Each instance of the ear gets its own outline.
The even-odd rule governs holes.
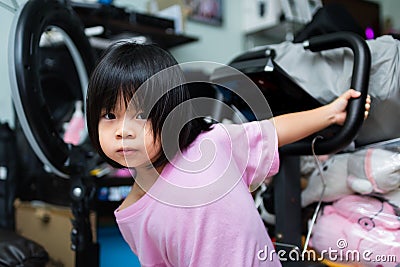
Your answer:
[[[332,214],[337,213],[336,209],[331,205],[328,205],[324,206],[324,207],[321,213],[320,212],[320,216],[328,215]]]
[[[355,192],[361,194],[368,194],[372,192],[373,191],[373,187],[370,181],[366,179],[356,177],[353,175],[349,174],[347,178],[347,185]]]
[[[386,193],[395,189],[399,188],[400,184],[400,154],[389,150],[381,149],[374,149],[370,159],[371,170],[371,174],[372,178],[376,181],[377,187],[383,192],[381,193]]]
[[[391,206],[388,202],[384,201],[383,204],[383,210],[377,215],[376,220],[380,220],[379,221],[385,229],[390,229],[395,230],[400,229],[400,219],[396,213],[392,205]]]

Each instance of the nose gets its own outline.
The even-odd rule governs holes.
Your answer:
[[[116,129],[115,134],[115,138],[118,139],[130,138],[134,138],[136,137],[136,133],[135,132],[132,128],[127,126],[126,124],[122,123],[120,123]]]

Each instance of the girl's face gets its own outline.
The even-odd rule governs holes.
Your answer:
[[[146,167],[152,162],[154,162],[159,154],[161,147],[159,140],[154,140],[153,134],[150,121],[144,119],[142,112],[140,110],[136,110],[130,104],[127,109],[123,100],[124,99],[120,98],[114,109],[106,114],[105,108],[102,112],[98,127],[100,145],[106,156],[124,166],[134,168]]]

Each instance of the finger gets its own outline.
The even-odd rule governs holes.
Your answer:
[[[353,89],[351,89],[351,96],[352,98],[356,98],[360,96],[361,94],[362,93]]]
[[[356,98],[360,96],[361,94],[360,92],[353,89],[350,89],[346,91],[342,96],[344,99],[349,100],[351,98]]]
[[[368,103],[366,103],[365,106],[366,111],[369,111],[370,109],[370,104]]]
[[[366,102],[368,104],[372,103],[371,102],[371,98],[370,95],[367,95]]]
[[[369,114],[368,110],[367,112],[366,110],[364,113],[364,119],[367,119]]]

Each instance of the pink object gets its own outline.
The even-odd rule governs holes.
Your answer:
[[[400,152],[387,149],[373,148],[362,149],[352,153],[345,153],[332,156],[322,164],[322,168],[323,178],[326,184],[324,195],[322,200],[325,202],[333,202],[347,195],[360,194],[386,194],[400,187]],[[314,172],[310,175],[307,187],[302,191],[301,198],[303,207],[319,201],[323,187],[320,174],[318,168],[315,168]]]
[[[360,263],[364,266],[378,267],[376,266],[395,267],[400,266],[400,223],[399,218],[396,214],[392,205],[385,201],[382,201],[372,197],[355,195],[351,195],[342,198],[331,205],[325,206],[323,210],[320,214],[314,227],[310,245],[319,252],[336,250],[337,252],[330,255],[327,253],[324,254],[329,260],[336,261]]]
[[[194,267],[213,266],[281,266],[265,227],[256,208],[249,188],[261,184],[266,177],[274,175],[278,171],[279,161],[275,129],[269,121],[248,123],[241,125],[215,125],[212,130],[201,134],[185,151],[164,168],[156,182],[144,196],[127,208],[115,211],[116,219],[123,237],[138,256],[142,266],[190,266]]]
[[[83,134],[85,130],[85,121],[84,116],[82,110],[82,101],[76,101],[75,106],[75,110],[73,115],[68,125],[64,134],[64,138],[63,139],[65,143],[69,143],[75,145],[79,145],[82,139]]]
[[[117,169],[114,173],[113,175],[116,177],[126,178],[127,177],[135,177],[135,175],[136,173],[134,169]]]

